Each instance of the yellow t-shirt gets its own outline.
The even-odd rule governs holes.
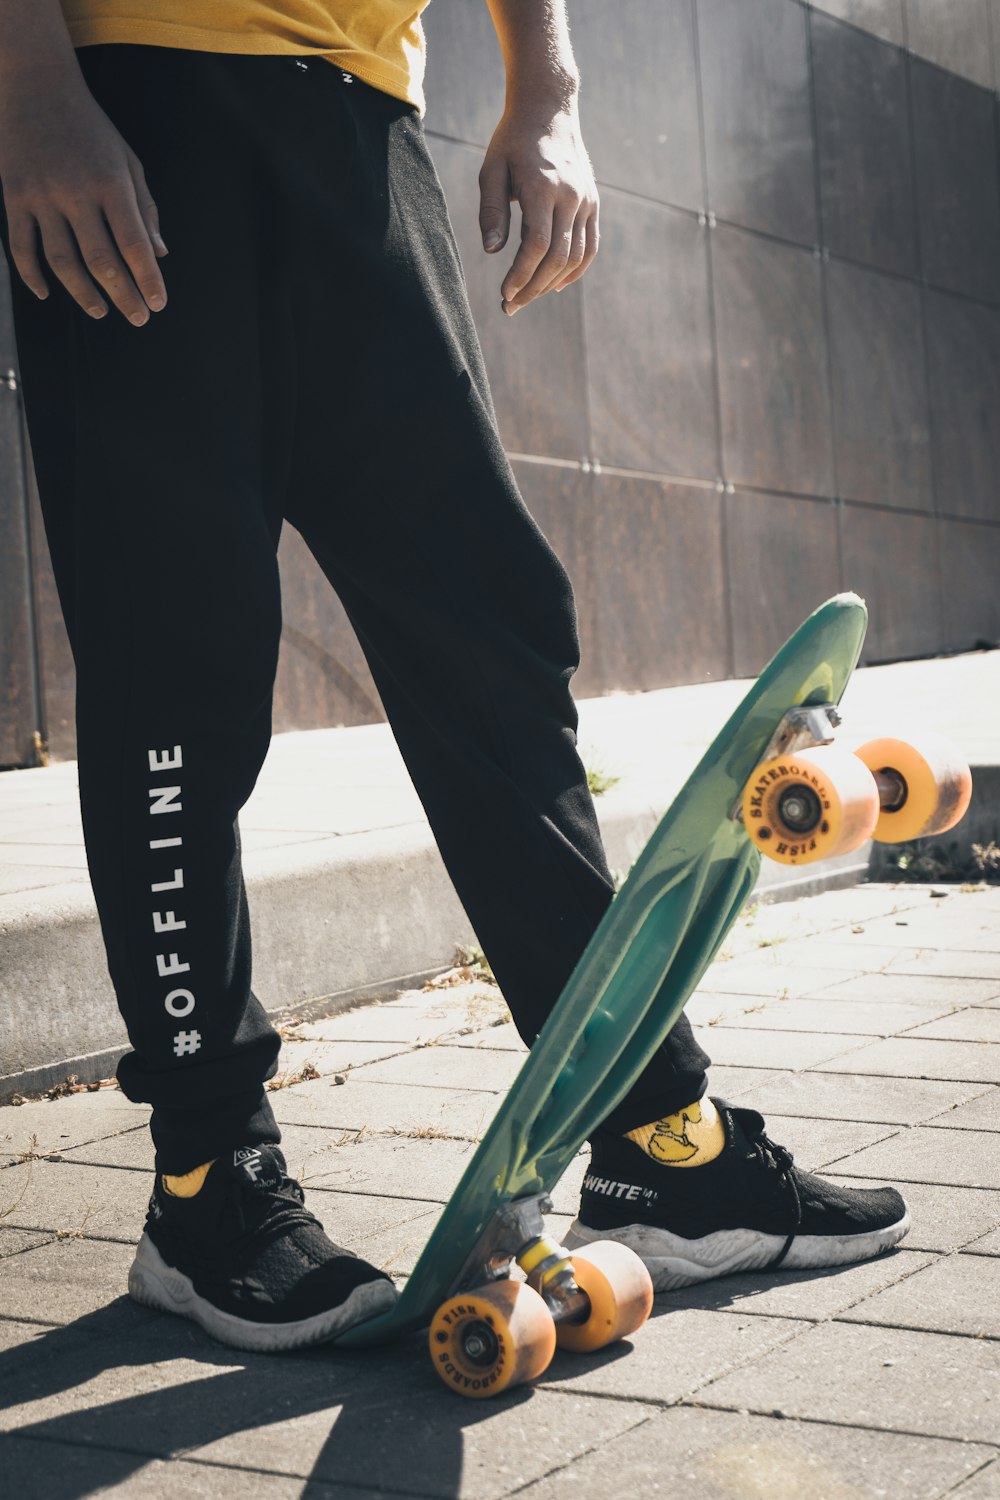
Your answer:
[[[423,89],[425,42],[420,15],[430,0],[243,0],[170,0],[61,0],[74,47],[106,43],[137,43],[215,52],[320,56],[379,89],[418,106],[421,114],[426,110]]]

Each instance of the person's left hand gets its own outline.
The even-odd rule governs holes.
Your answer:
[[[492,137],[479,177],[481,194],[480,223],[485,251],[496,254],[506,245],[510,227],[511,201],[517,200],[521,209],[521,244],[501,287],[502,307],[509,316],[548,291],[563,289],[581,277],[597,253],[599,201],[591,165],[582,141],[576,105],[541,111],[508,109]]]

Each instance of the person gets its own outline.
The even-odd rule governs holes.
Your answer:
[[[447,210],[423,134],[421,0],[177,0],[168,10],[151,0],[6,0],[0,14],[0,179],[23,388],[48,545],[76,668],[79,787],[88,863],[113,982],[132,1045],[117,1074],[128,1099],[150,1103],[156,1182],[128,1285],[135,1299],[194,1319],[223,1343],[278,1350],[329,1339],[393,1303],[390,1279],[327,1237],[286,1169],[263,1083],[274,1073],[280,1042],[251,986],[251,940],[237,826],[268,746],[281,617],[276,549],[284,520],[299,530],[349,614],[448,869],[526,1042],[532,1042],[614,893],[576,740],[570,680],[579,656],[570,580],[523,504],[503,451]],[[596,1134],[572,1244],[601,1234],[634,1244],[663,1288],[751,1266],[831,1265],[875,1255],[907,1232],[906,1206],[894,1190],[844,1190],[798,1170],[755,1113],[708,1097],[705,1056],[683,1016],[627,1098]],[[480,171],[483,250],[496,255],[509,243],[512,201],[520,207],[520,238],[499,288],[508,316],[581,279],[598,251],[598,194],[579,128],[578,85],[563,0],[488,0],[507,69],[506,105]]]

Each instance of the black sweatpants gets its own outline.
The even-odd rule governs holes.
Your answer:
[[[251,987],[251,943],[236,816],[252,791],[268,746],[281,619],[276,547],[285,518],[301,532],[352,620],[447,867],[525,1040],[532,1042],[611,898],[612,886],[577,746],[569,680],[579,660],[571,583],[524,506],[503,453],[447,211],[416,110],[323,62],[117,45],[82,49],[80,62],[96,98],[143,163],[167,241],[168,308],[137,330],[114,309],[94,322],[59,287],[41,304],[13,276],[16,329],[29,427],[54,571],[76,664],[80,795],[88,860],[113,982],[133,1047],[118,1070],[127,1097],[151,1103],[159,1167],[179,1173],[233,1146],[279,1139],[262,1084],[273,1072],[280,1043]],[[625,1130],[701,1097],[707,1061],[684,1018],[610,1124]]]

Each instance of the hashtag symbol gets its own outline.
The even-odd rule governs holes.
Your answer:
[[[178,1058],[183,1056],[192,1054],[199,1050],[201,1043],[200,1033],[196,1030],[190,1031],[180,1031],[174,1036],[173,1051]]]

